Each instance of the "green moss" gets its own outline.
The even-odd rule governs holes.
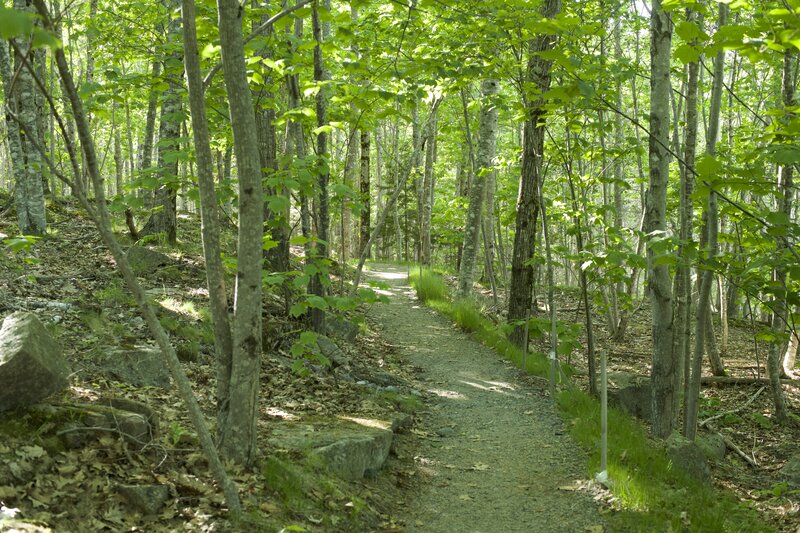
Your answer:
[[[384,404],[391,404],[404,413],[412,414],[425,408],[424,402],[418,397],[411,395],[407,395],[391,391],[380,391],[379,396]]]

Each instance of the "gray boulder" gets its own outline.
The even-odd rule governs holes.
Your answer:
[[[800,488],[800,455],[795,455],[790,458],[780,470],[780,476],[794,489]]]
[[[136,509],[145,515],[153,515],[159,512],[166,502],[169,497],[169,491],[167,487],[162,485],[117,485],[117,491],[122,497]]]
[[[667,453],[674,467],[684,472],[696,480],[706,482],[710,482],[711,478],[711,470],[708,459],[700,446],[693,442],[678,434],[674,433],[667,440]]]
[[[164,254],[143,246],[131,246],[126,253],[126,257],[134,272],[138,277],[147,274],[151,274],[158,269],[172,263],[172,261],[168,256]]]
[[[696,436],[695,441],[709,460],[713,462],[718,462],[724,460],[727,450],[727,446],[723,437],[718,433],[714,432]]]
[[[357,480],[366,476],[373,476],[383,465],[388,457],[393,440],[393,435],[390,422],[380,423],[376,421],[369,421],[376,427],[370,427],[352,422],[343,421],[332,424],[313,426],[287,424],[274,429],[269,443],[280,449],[302,452],[319,459],[336,475],[347,480]]]
[[[652,410],[651,403],[651,390],[650,377],[631,373],[621,372],[608,374],[609,384],[608,397],[611,404],[617,406],[632,415],[643,420],[650,421]]]
[[[350,365],[350,359],[339,347],[336,343],[326,336],[320,334],[317,338],[317,344],[320,351],[324,356],[330,360],[333,367],[346,367]]]
[[[331,314],[326,314],[326,327],[329,334],[346,341],[350,343],[354,343],[359,332],[359,326],[348,320],[340,318]]]
[[[152,386],[164,388],[170,388],[170,375],[164,361],[164,357],[158,349],[147,346],[138,346],[132,350],[114,350],[108,353],[101,367],[111,376],[121,381],[137,387]]]
[[[58,346],[44,326],[34,314],[25,312],[16,312],[6,317],[0,330],[0,411],[31,405],[64,388],[68,385],[70,370]]]

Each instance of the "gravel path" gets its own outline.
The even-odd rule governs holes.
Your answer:
[[[586,454],[569,437],[548,395],[546,382],[524,377],[493,351],[472,340],[447,320],[417,302],[406,282],[406,267],[372,264],[367,276],[372,279],[391,283],[391,303],[375,305],[369,314],[387,340],[399,348],[399,355],[420,369],[418,385],[435,396],[416,427],[428,435],[421,443],[415,460],[423,479],[419,492],[410,500],[407,516],[402,516],[408,532],[532,532],[604,531],[597,507],[589,493],[576,490],[578,480],[587,478]]]

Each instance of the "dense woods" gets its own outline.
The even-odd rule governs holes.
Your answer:
[[[263,301],[274,297],[297,331],[326,333],[329,319],[376,298],[361,286],[363,268],[369,259],[413,264],[410,270],[447,272],[454,279],[454,294],[487,311],[513,345],[555,364],[567,363],[592,396],[600,396],[600,351],[647,352],[649,433],[662,440],[677,432],[694,441],[707,401],[701,383],[712,375],[724,380],[753,379],[769,387],[768,428],[794,426],[796,364],[800,279],[795,174],[800,158],[797,88],[800,51],[800,1],[602,0],[587,1],[338,0],[182,2],[15,0],[0,4],[0,78],[2,85],[0,187],[11,196],[0,211],[17,224],[4,236],[6,251],[35,249],[39,240],[60,238],[48,224],[51,210],[76,201],[95,224],[171,373],[232,513],[242,512],[230,465],[252,466],[258,459],[259,373],[272,329]],[[173,345],[125,253],[128,246],[158,246],[163,252],[200,238],[215,371],[216,425],[210,431]],[[735,352],[731,329],[745,327],[752,355]],[[563,313],[555,291],[574,296]],[[732,358],[747,360],[746,371],[729,367]],[[200,221],[188,229],[181,217]]]

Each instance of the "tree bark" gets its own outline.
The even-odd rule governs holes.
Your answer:
[[[197,166],[197,173],[200,201],[201,232],[207,284],[209,295],[209,305],[213,328],[217,369],[216,397],[219,416],[225,412],[228,402],[231,380],[232,337],[230,320],[227,305],[227,292],[221,256],[219,214],[213,172],[213,162],[210,143],[196,32],[195,11],[194,0],[182,0],[184,58]],[[220,417],[219,424],[224,423]]]
[[[158,152],[158,171],[159,185],[155,192],[154,209],[144,227],[139,233],[140,237],[163,234],[169,244],[174,245],[177,241],[177,191],[179,187],[178,168],[178,158],[175,153],[180,150],[179,141],[181,136],[180,127],[182,119],[182,107],[180,74],[165,67],[165,71],[168,87],[164,94],[160,118]],[[180,39],[181,17],[173,16],[168,23],[167,41],[172,42]],[[167,58],[167,65],[183,63],[180,48],[176,46]],[[176,3],[172,0],[171,5]]]
[[[21,173],[17,176],[15,197],[19,230],[23,235],[44,236],[47,230],[47,220],[41,171],[44,167],[41,156],[34,146],[40,142],[37,105],[33,77],[31,71],[34,67],[32,60],[32,41],[30,37],[14,39],[17,77],[13,84],[10,77],[4,76],[6,91],[16,103],[16,114],[18,119],[24,126],[24,131],[18,129],[21,152],[18,157],[23,167],[16,169]],[[33,11],[28,0],[14,0],[14,8],[19,11]],[[7,55],[2,60],[6,62]]]
[[[668,14],[662,9],[661,0],[653,0],[651,10],[651,66],[649,162],[649,185],[646,197],[646,225],[645,232],[648,236],[647,257],[648,281],[647,291],[651,300],[652,312],[652,334],[653,350],[651,375],[652,389],[652,432],[655,437],[666,438],[674,428],[677,403],[679,396],[677,388],[678,367],[673,344],[673,324],[672,291],[669,266],[658,259],[672,252],[666,245],[666,205],[669,174],[669,105],[671,89],[670,80],[670,54],[672,34],[672,23]]]
[[[694,203],[692,197],[694,186],[694,174],[697,139],[697,99],[700,64],[698,60],[688,64],[688,78],[686,88],[686,118],[683,161],[680,176],[680,189],[678,263],[675,278],[675,295],[676,299],[674,349],[678,360],[679,370],[677,380],[678,388],[683,392],[684,412],[689,412],[688,399],[688,387],[690,380],[691,356],[691,326],[690,322],[692,298],[691,269],[689,251],[694,248],[693,239]],[[700,23],[702,19],[693,10],[687,10],[687,20]]]
[[[493,99],[499,92],[499,81],[495,79],[485,79],[481,85],[483,101],[480,114],[478,147],[476,161],[476,173],[469,191],[469,206],[467,212],[458,286],[458,296],[463,298],[470,296],[474,279],[475,264],[478,252],[478,238],[482,225],[482,212],[486,194],[485,188],[488,176],[492,171],[493,164],[496,148],[496,136],[498,120],[498,111]]]
[[[512,323],[526,319],[531,304],[533,283],[533,267],[531,263],[535,251],[536,229],[540,207],[537,192],[541,185],[544,145],[546,108],[542,95],[549,89],[551,77],[550,71],[552,62],[541,57],[541,52],[553,49],[557,40],[555,35],[540,35],[529,42],[526,82],[534,87],[537,95],[533,101],[523,94],[523,100],[527,113],[524,126],[522,169],[516,208],[516,230],[513,249],[509,298],[508,320]],[[552,19],[560,12],[561,0],[546,0],[541,9],[542,18]],[[517,346],[523,345],[524,329],[521,324],[515,324],[509,338]]]
[[[775,268],[773,274],[773,281],[782,289],[781,293],[775,295],[772,319],[772,330],[778,340],[773,341],[768,352],[767,367],[776,419],[782,424],[786,424],[790,420],[784,392],[780,380],[783,354],[781,351],[789,310],[786,299],[786,270],[785,263],[781,262]],[[784,57],[782,73],[782,102],[784,106],[784,119],[787,123],[795,117],[792,108],[796,105],[794,84],[796,79],[793,67],[794,52],[788,48],[784,53]],[[793,173],[795,168],[790,163],[779,168],[777,179],[778,190],[780,194],[778,202],[779,211],[785,215],[786,220],[792,220],[792,215],[794,192]],[[785,239],[780,239],[777,248],[777,254],[779,258],[785,255],[789,247]]]
[[[425,162],[422,183],[421,198],[422,196],[421,209],[422,207],[420,232],[421,242],[420,261],[422,265],[430,266],[432,258],[431,256],[432,208],[434,189],[434,166],[436,154],[436,144],[435,139],[438,123],[436,113],[432,118],[433,135],[428,141],[426,145]]]
[[[360,233],[359,256],[366,251],[367,257],[370,257],[371,250],[367,249],[367,244],[369,240],[371,221],[371,210],[370,206],[371,202],[370,189],[370,136],[369,131],[362,129],[361,134],[361,154],[360,189],[360,202],[361,206],[360,221]],[[377,194],[380,195],[380,190]]]
[[[237,267],[233,324],[233,345],[230,374],[231,378],[229,401],[220,414],[218,433],[220,451],[225,457],[239,463],[250,464],[254,461],[257,450],[256,442],[262,337],[262,289],[263,209],[262,178],[255,115],[247,77],[242,30],[243,10],[237,0],[218,0],[220,39],[225,85],[229,103],[239,186],[239,227],[237,247]]]

